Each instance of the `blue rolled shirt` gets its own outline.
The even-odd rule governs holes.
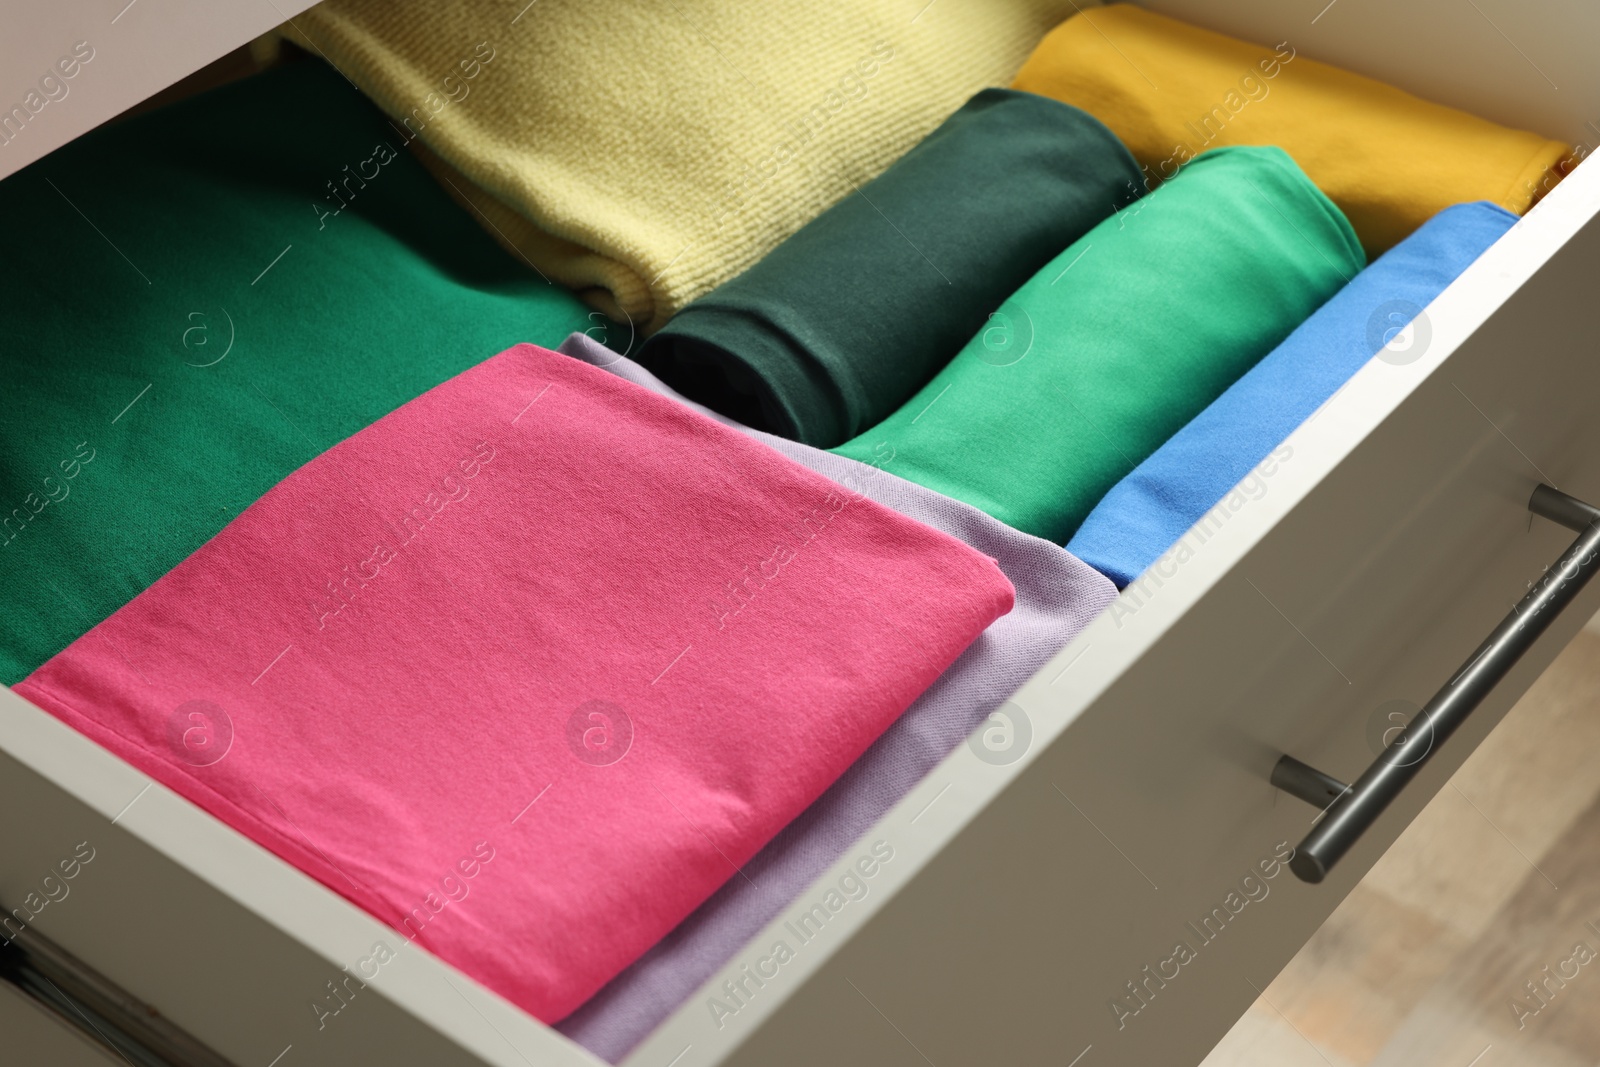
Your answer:
[[[1490,202],[1471,202],[1444,209],[1360,273],[1239,380],[1111,489],[1068,542],[1067,549],[1124,588],[1154,563],[1364,365],[1393,341],[1416,316],[1516,221],[1518,217]],[[1405,342],[1412,346],[1426,343],[1417,330]],[[1396,343],[1396,360],[1404,360],[1406,352]]]

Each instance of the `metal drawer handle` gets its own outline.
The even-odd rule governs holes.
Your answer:
[[[1528,503],[1529,511],[1579,532],[1579,536],[1446,684],[1355,782],[1349,786],[1285,754],[1271,774],[1272,785],[1325,811],[1323,817],[1304,838],[1289,865],[1303,882],[1319,883],[1470,714],[1482,702],[1600,568],[1600,510],[1543,484],[1535,489]]]

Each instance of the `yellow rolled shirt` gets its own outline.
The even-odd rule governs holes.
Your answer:
[[[1228,145],[1274,145],[1284,149],[1349,218],[1370,258],[1393,246],[1442,209],[1459,202],[1489,200],[1521,215],[1566,172],[1569,146],[1416,97],[1389,85],[1301,56],[1289,41],[1270,47],[1244,42],[1126,4],[1117,4],[1076,14],[1048,34],[1018,74],[1013,87],[1058,99],[1088,111],[1107,124],[1128,145],[1153,187],[1207,149]]]

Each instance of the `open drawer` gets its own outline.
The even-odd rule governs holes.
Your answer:
[[[631,1067],[832,1063],[1197,1064],[1597,607],[1600,588],[1580,595],[1319,885],[1298,882],[1282,862],[1318,813],[1269,783],[1285,752],[1348,780],[1371,763],[1394,701],[1421,704],[1446,682],[1573,537],[1526,507],[1539,483],[1600,501],[1600,422],[1587,410],[1600,391],[1587,305],[1600,268],[1600,170],[1581,166],[1425,311],[1405,347],[1374,361],[1289,439],[1269,473],[1265,468],[1013,697],[1003,714],[948,759],[625,1061]],[[235,1064],[588,1064],[593,1057],[11,692],[0,698],[0,900],[20,899],[63,862],[78,861],[70,893],[39,912],[34,928]],[[1589,145],[1600,114],[1600,76],[1584,46],[1600,38],[1600,13],[1541,3],[1467,5],[1421,0],[1397,12],[1345,1],[1288,13],[1259,0],[1149,5],[1240,37],[1277,42],[1487,117]],[[141,0],[91,38],[83,9],[38,14],[6,50],[8,70],[47,69],[63,46],[93,39],[114,89],[68,122],[0,164],[7,171],[288,16],[299,4],[229,15],[195,34],[188,4]],[[832,906],[828,890],[861,862],[874,869],[865,896]],[[348,999],[332,1016],[314,1006],[336,985]]]

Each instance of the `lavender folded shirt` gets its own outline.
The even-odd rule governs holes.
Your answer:
[[[688,405],[771,446],[790,458],[901,513],[955,536],[995,559],[1015,588],[1015,608],[993,624],[819,799],[775,837],[743,868],[746,878],[732,878],[671,933],[555,1028],[609,1062],[617,1063],[788,904],[795,899],[891,807],[1115,598],[1113,583],[1059,546],[1014,529],[974,508],[886,472],[893,464],[892,452],[873,466],[741,426],[685,399],[640,366],[580,334],[573,334],[558,350]]]

